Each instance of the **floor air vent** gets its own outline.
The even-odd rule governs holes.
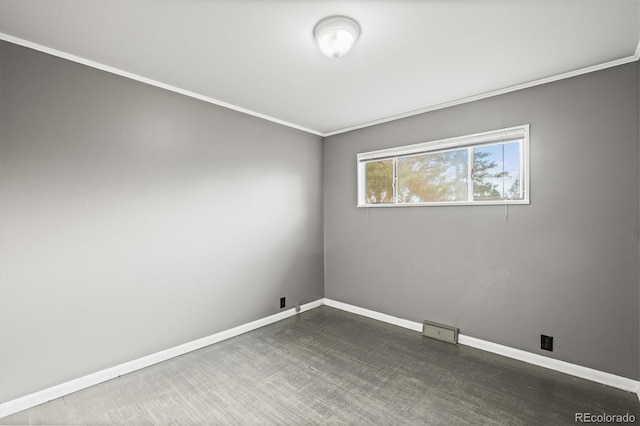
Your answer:
[[[424,320],[423,327],[422,335],[433,338],[455,344],[457,344],[458,338],[458,330],[457,328],[428,321]]]

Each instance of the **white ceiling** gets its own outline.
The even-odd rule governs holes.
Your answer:
[[[192,95],[319,134],[326,135],[467,99],[602,64],[606,66],[637,60],[640,35],[640,0],[516,1],[451,0],[447,1],[391,0],[387,1],[239,0],[84,1],[80,0],[0,0],[0,38]],[[359,22],[363,33],[349,55],[339,59],[324,57],[314,44],[312,29],[320,19],[334,14],[347,15]]]

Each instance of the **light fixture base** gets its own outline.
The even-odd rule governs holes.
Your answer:
[[[345,16],[331,16],[321,20],[315,27],[313,32],[319,48],[326,56],[333,57],[340,57],[348,53],[356,41],[359,37],[361,30],[359,24],[354,20]]]

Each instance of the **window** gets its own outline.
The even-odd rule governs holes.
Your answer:
[[[358,207],[498,204],[529,204],[528,180],[529,124],[516,127],[471,135],[358,154]]]

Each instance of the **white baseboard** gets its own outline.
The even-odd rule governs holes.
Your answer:
[[[193,341],[97,372],[0,404],[0,418],[28,409],[41,404],[155,364],[251,331],[295,315],[295,309],[290,309],[279,313]],[[464,335],[458,334],[459,343],[561,372],[638,394],[640,400],[640,382],[608,373],[531,353]],[[301,306],[301,312],[316,308],[323,304],[332,307],[415,331],[422,332],[422,323],[411,321],[325,298]]]
[[[458,343],[529,363],[613,387],[635,393],[640,397],[640,381],[638,381],[563,361],[528,352],[464,335],[458,334]],[[325,298],[324,303],[325,305],[370,318],[412,330],[421,332],[423,324],[418,322],[410,321],[374,311]]]
[[[16,413],[95,385],[155,364],[251,331],[295,315],[295,309],[292,308],[282,312],[199,339],[109,368],[77,378],[31,394],[8,401],[0,405],[0,418]],[[321,306],[323,299],[301,305],[301,312]]]
[[[412,330],[422,332],[422,324],[416,322],[403,319],[352,305],[325,298],[323,304],[332,307],[349,312],[398,326]]]

